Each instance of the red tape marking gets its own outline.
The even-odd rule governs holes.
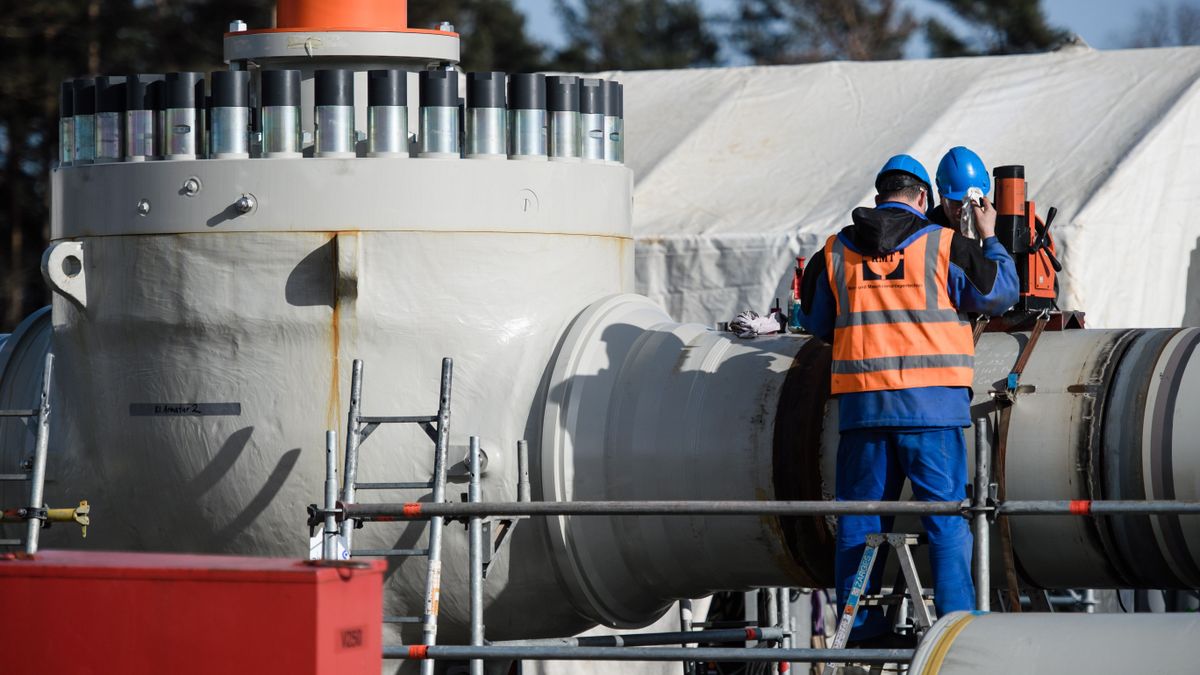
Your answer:
[[[1071,500],[1069,503],[1069,510],[1072,515],[1091,515],[1091,500]]]
[[[416,646],[410,646],[408,649],[408,658],[412,660],[422,660],[427,658],[428,646],[420,645]]]
[[[746,636],[748,640],[757,640],[758,636],[757,633],[757,629],[753,628],[746,628],[745,630]]]
[[[780,673],[787,673],[790,669],[790,663],[786,662],[782,662],[778,664],[778,668]]]
[[[417,503],[408,503],[403,506],[402,512],[405,517],[411,518],[420,516],[421,512],[421,504]]]

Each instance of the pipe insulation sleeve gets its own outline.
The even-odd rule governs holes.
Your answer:
[[[743,340],[696,325],[674,323],[659,306],[640,296],[622,295],[594,303],[574,320],[559,346],[549,379],[541,442],[541,489],[545,500],[803,500],[832,498],[839,433],[837,401],[829,397],[829,348],[817,339],[785,335]],[[1192,365],[1200,329],[1124,329],[1045,332],[1032,350],[1011,410],[1006,453],[1007,498],[1017,500],[1200,499],[1200,431],[1189,401],[1200,400],[1200,365]],[[644,625],[665,611],[673,599],[756,586],[831,586],[835,518],[703,518],[631,516],[608,518],[561,517],[546,519],[551,549],[565,590],[579,612],[604,624],[626,627]],[[1037,588],[1197,587],[1200,516],[1075,516],[1011,517],[1016,572]],[[984,436],[995,454],[998,409],[992,393],[1004,384],[1030,338],[1026,333],[983,335],[977,350],[972,417],[988,419]],[[1004,581],[998,534],[993,527],[993,586]],[[922,531],[916,518],[899,518],[895,531]],[[921,550],[917,553],[924,577],[930,575]],[[965,429],[971,458],[974,434]]]

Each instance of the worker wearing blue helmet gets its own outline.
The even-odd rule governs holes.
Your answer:
[[[948,151],[940,160],[936,173],[936,183],[939,196],[940,208],[931,213],[931,220],[938,224],[958,230],[962,219],[962,204],[971,188],[977,188],[985,197],[991,190],[991,180],[986,166],[978,154],[966,147],[958,146]]]
[[[923,166],[910,155],[896,155],[875,176],[875,208],[856,208],[851,215],[853,223],[831,237],[806,268],[800,294],[800,323],[814,335],[832,345],[831,394],[837,397],[840,438],[837,456],[835,498],[844,501],[897,500],[907,478],[916,499],[926,501],[960,501],[965,498],[966,452],[963,429],[971,424],[970,407],[974,348],[972,332],[962,313],[1001,314],[1018,300],[1018,286],[1015,263],[994,235],[996,212],[985,197],[973,208],[983,245],[931,222],[927,216],[932,184]],[[927,533],[937,613],[974,609],[974,589],[970,574],[971,536],[965,520],[954,515],[922,518]],[[845,607],[869,534],[891,530],[891,519],[874,516],[841,516],[838,521],[835,555],[835,578],[839,607]],[[868,606],[858,613],[850,639],[857,647],[911,647],[892,632],[880,609]],[[875,563],[867,593],[878,593],[884,564]]]

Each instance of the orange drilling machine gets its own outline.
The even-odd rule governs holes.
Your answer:
[[[1057,301],[1058,287],[1057,275],[1063,269],[1056,255],[1055,244],[1049,231],[1057,213],[1057,208],[1050,208],[1044,221],[1037,215],[1035,202],[1028,200],[1024,169],[1021,165],[997,166],[992,173],[995,180],[994,203],[997,211],[996,234],[1002,244],[1014,258],[1019,281],[1020,299],[1005,318],[1009,325],[1020,323],[1028,316],[1051,312],[1058,313]],[[1082,314],[1068,313],[1075,320],[1082,321]]]

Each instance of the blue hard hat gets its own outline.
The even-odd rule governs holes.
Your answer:
[[[987,168],[980,157],[975,152],[965,147],[959,146],[951,149],[940,161],[936,175],[938,191],[944,198],[955,201],[962,200],[971,186],[978,188],[986,195],[990,191],[991,183]]]
[[[892,157],[885,163],[876,176],[875,185],[876,189],[881,192],[892,191],[884,186],[883,179],[890,174],[907,174],[923,184],[927,191],[930,189],[931,183],[927,171],[919,161],[907,154],[900,154]],[[895,189],[894,185],[889,187]]]

